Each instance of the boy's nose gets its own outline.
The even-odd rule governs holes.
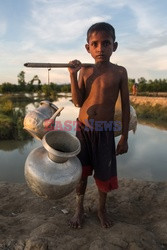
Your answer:
[[[98,49],[97,47],[98,51],[98,52],[102,52],[103,50],[103,45],[102,44],[98,44]]]

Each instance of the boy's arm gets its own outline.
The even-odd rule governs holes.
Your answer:
[[[83,68],[81,68],[81,62],[77,61],[79,60],[74,60],[69,63],[74,65],[74,68],[68,68],[68,69],[70,73],[71,85],[72,99],[75,106],[80,107],[82,106],[85,99],[85,88],[83,78]],[[80,69],[79,80],[77,78],[77,74]]]
[[[117,155],[120,154],[126,153],[128,150],[128,142],[127,144],[128,138],[129,125],[130,117],[130,109],[129,96],[128,83],[128,79],[127,72],[125,68],[122,68],[122,74],[120,86],[121,101],[122,109],[122,134],[119,142],[118,143],[116,153]]]

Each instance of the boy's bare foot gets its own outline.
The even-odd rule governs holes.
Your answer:
[[[87,177],[85,178],[80,180],[80,181],[76,189],[76,201],[77,205],[75,214],[74,215],[70,221],[69,220],[69,225],[70,227],[75,229],[80,228],[82,227],[82,223],[84,218],[84,208],[83,206],[84,196],[87,184]]]
[[[106,211],[103,211],[99,210],[98,213],[98,217],[100,221],[102,227],[104,228],[108,228],[112,226],[113,224],[113,223],[108,217]]]
[[[80,211],[76,211],[74,215],[70,221],[69,222],[69,226],[72,228],[77,229],[82,228],[82,224],[84,217],[84,211],[82,210]]]

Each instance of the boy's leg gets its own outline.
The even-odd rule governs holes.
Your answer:
[[[99,203],[98,212],[98,216],[100,220],[102,227],[108,228],[112,226],[112,224],[113,224],[111,220],[107,217],[106,206],[107,193],[103,192],[98,189],[99,195]]]
[[[87,177],[85,177],[81,179],[76,189],[76,210],[74,215],[70,221],[69,224],[70,227],[75,228],[81,228],[82,226],[82,224],[84,216],[84,208],[83,204],[85,191],[86,191],[87,183]]]

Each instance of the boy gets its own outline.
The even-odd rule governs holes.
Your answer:
[[[111,54],[116,51],[118,45],[115,41],[115,30],[110,24],[102,22],[92,25],[87,32],[87,43],[85,46],[86,50],[91,54],[95,61],[95,65],[88,67],[81,67],[81,63],[77,60],[72,61],[70,62],[74,67],[69,68],[71,83],[72,98],[75,106],[80,107],[80,111],[78,119],[78,125],[76,135],[79,139],[81,143],[81,151],[78,156],[81,162],[83,169],[82,177],[77,187],[76,191],[77,195],[76,199],[77,203],[76,211],[74,216],[70,221],[69,225],[73,228],[81,228],[83,220],[84,214],[83,200],[87,184],[87,177],[92,174],[92,169],[94,172],[94,177],[98,188],[99,198],[98,217],[100,220],[102,227],[108,228],[112,225],[111,221],[108,219],[105,206],[106,203],[107,193],[113,189],[118,188],[117,180],[116,161],[116,155],[126,153],[128,149],[128,133],[130,110],[129,102],[128,81],[126,69],[110,62]],[[122,105],[122,134],[115,151],[114,131],[110,126],[106,128],[106,124],[113,124],[114,118],[115,104],[120,90]],[[80,69],[79,80],[77,80],[77,73]]]

